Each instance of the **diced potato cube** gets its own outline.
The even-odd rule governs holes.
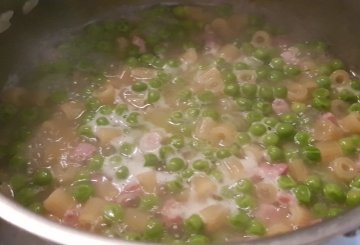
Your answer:
[[[50,194],[50,196],[43,202],[45,210],[54,215],[57,217],[62,218],[67,210],[73,208],[76,204],[71,195],[61,188],[58,188]]]
[[[106,201],[100,198],[94,197],[92,197],[87,201],[83,207],[80,212],[79,219],[79,223],[83,225],[93,225],[99,222],[99,221],[102,217],[103,212],[106,205]]]
[[[209,233],[210,232],[216,231],[225,225],[227,221],[229,213],[229,210],[222,205],[220,204],[215,204],[202,209],[199,213],[200,217],[201,217],[205,224],[206,229]]]
[[[298,181],[303,182],[305,181],[309,174],[308,168],[307,167],[301,159],[297,159],[290,161],[288,165],[290,174],[294,179]]]
[[[56,178],[59,183],[66,184],[70,184],[76,177],[80,170],[80,167],[73,165],[71,165],[65,168],[65,169],[57,165],[56,165],[51,169],[53,169],[55,178]]]
[[[95,133],[95,135],[99,140],[101,145],[106,145],[110,143],[111,143],[112,140],[120,136],[121,136],[121,130],[117,128],[113,128],[107,127],[105,128],[98,128]]]
[[[236,181],[242,178],[246,175],[246,172],[243,165],[242,164],[237,157],[230,157],[226,159],[225,159],[221,162],[220,169],[231,179]]]
[[[312,219],[311,213],[305,208],[298,205],[295,205],[290,207],[290,213],[289,220],[293,226],[299,227],[303,227],[310,224],[310,223]]]
[[[98,196],[104,199],[109,201],[114,199],[119,193],[118,189],[108,180],[104,180],[106,181],[99,181],[94,184],[95,188],[96,196]]]
[[[84,106],[83,103],[79,102],[69,101],[71,102],[67,102],[61,105],[60,106],[61,111],[65,114],[66,118],[70,120],[73,120],[79,117],[83,111],[84,110]]]
[[[146,228],[146,226],[148,222],[150,219],[150,215],[146,212],[143,211],[139,209],[133,208],[128,208],[127,210],[126,208],[124,219],[124,224],[126,224],[129,230],[132,231],[139,232],[143,232]]]
[[[156,172],[154,171],[147,171],[149,172],[142,173],[136,176],[139,182],[139,183],[142,187],[143,190],[148,193],[156,193],[157,191],[158,184],[157,181]]]
[[[209,197],[213,194],[215,194],[217,190],[217,186],[210,177],[202,175],[195,175],[195,176],[191,178],[191,186],[194,191],[195,191],[197,198],[202,199],[208,198]]]

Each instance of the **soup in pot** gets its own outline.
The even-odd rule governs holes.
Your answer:
[[[2,91],[0,153],[2,168],[0,175],[2,192],[33,211],[62,224],[110,237],[151,242],[201,244],[216,242],[239,241],[288,232],[320,222],[324,219],[335,216],[360,203],[360,161],[359,157],[360,137],[360,81],[342,61],[330,55],[326,43],[314,41],[297,43],[258,17],[239,14],[227,5],[212,7],[184,6],[160,6],[147,9],[129,19],[111,19],[91,23],[54,48],[54,54],[51,60],[38,66],[33,73],[31,87],[5,87]]]

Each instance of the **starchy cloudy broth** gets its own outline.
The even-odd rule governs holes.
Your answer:
[[[1,191],[35,212],[66,225],[111,237],[152,242],[202,244],[216,242],[239,241],[288,232],[320,222],[324,219],[335,216],[360,203],[359,147],[360,143],[360,105],[359,100],[360,80],[348,72],[345,64],[329,54],[326,43],[315,41],[296,43],[258,17],[235,13],[230,5],[216,7],[176,6],[156,6],[145,10],[131,20],[117,19],[92,23],[56,48],[56,59],[40,66],[33,71],[33,88],[12,87],[4,89],[0,109],[2,123],[0,149],[3,167],[0,173]]]

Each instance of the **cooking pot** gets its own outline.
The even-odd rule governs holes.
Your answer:
[[[214,0],[200,1],[175,1],[137,0],[133,1],[99,0],[48,0],[40,1],[37,7],[29,13],[23,7],[24,1],[2,0],[0,4],[0,14],[7,12],[8,17],[14,10],[14,14],[10,20],[12,27],[0,34],[0,83],[4,86],[11,86],[15,84],[29,82],[26,75],[35,65],[51,56],[50,47],[59,41],[70,32],[75,31],[87,23],[109,15],[120,16],[135,13],[139,9],[158,3],[173,4],[180,3],[207,5],[227,2],[235,4],[239,10],[245,13],[254,13],[263,15],[271,22],[289,32],[291,37],[298,40],[323,40],[329,43],[331,52],[346,61],[352,72],[360,71],[360,46],[358,41],[360,37],[360,29],[358,25],[360,10],[360,1],[354,0],[317,0],[313,1],[295,0],[290,1],[282,0],[258,0],[218,1]],[[120,241],[98,236],[66,227],[29,212],[11,200],[0,194],[0,217],[8,222],[36,235],[60,244],[95,244],[99,245],[124,244],[133,244],[130,242]],[[360,206],[347,212],[335,218],[289,233],[272,237],[243,242],[241,244],[270,244],[318,244],[327,240],[334,236],[351,231],[360,226]]]

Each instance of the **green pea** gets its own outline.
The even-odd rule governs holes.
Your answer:
[[[167,162],[166,166],[167,170],[172,172],[176,172],[184,168],[185,166],[185,161],[183,159],[176,157],[171,159]]]
[[[265,135],[263,139],[263,144],[264,142],[265,146],[272,146],[277,145],[280,141],[280,140],[279,136],[275,133],[269,133]]]
[[[188,168],[186,169],[181,172],[181,176],[186,179],[189,179],[192,175],[193,177],[194,171],[192,169]]]
[[[94,195],[95,191],[94,187],[89,183],[79,183],[81,184],[77,184],[73,187],[73,191],[72,193],[75,200],[81,203],[83,203],[87,201],[90,197]]]
[[[208,174],[217,180],[219,182],[223,182],[224,178],[224,176],[223,172],[217,169],[214,169]]]
[[[142,237],[143,236],[139,233],[135,232],[129,232],[131,233],[127,233],[125,237],[125,240],[130,241],[141,241]]]
[[[17,154],[13,156],[12,156],[9,161],[9,165],[11,170],[16,172],[17,171],[21,171],[26,169],[27,165],[27,161],[22,155],[18,154]]]
[[[95,171],[99,170],[103,167],[104,159],[102,156],[98,155],[95,156],[90,159],[89,160],[89,164],[88,162],[89,169]]]
[[[120,116],[124,115],[124,113],[128,111],[128,109],[127,105],[123,104],[119,104],[119,106],[118,104],[115,110],[115,113]]]
[[[99,112],[103,115],[109,115],[111,114],[113,110],[110,106],[104,105],[105,106],[101,106],[99,109]]]
[[[256,70],[257,80],[264,80],[268,78],[270,73],[270,68],[265,66],[264,66],[262,67],[261,67]]]
[[[220,114],[216,111],[212,109],[208,108],[207,108],[203,110],[202,115],[204,117],[209,117],[216,121],[219,120],[220,116]]]
[[[273,127],[277,125],[278,123],[279,122],[277,118],[273,117],[266,117],[263,119],[263,123],[268,126],[271,127]]]
[[[126,119],[126,122],[131,126],[136,126],[139,122],[139,118],[140,114],[137,112],[131,112]]]
[[[249,113],[248,111],[246,118],[249,123],[257,122],[262,120],[264,116],[262,112],[260,111],[250,111]]]
[[[95,98],[92,97],[90,98],[86,101],[86,109],[91,110],[95,110],[99,108],[101,104],[99,100]]]
[[[184,221],[184,223],[185,229],[191,233],[198,233],[202,231],[204,227],[204,223],[200,216],[196,214],[194,214],[192,215]]]
[[[232,186],[232,190],[236,193],[234,194],[249,194],[253,192],[254,188],[254,187],[251,181],[246,179],[242,179],[238,181]]]
[[[99,126],[105,126],[110,124],[109,120],[105,117],[100,117],[96,119],[96,124]]]
[[[133,155],[131,154],[133,153],[135,149],[133,145],[129,143],[123,143],[120,147],[119,151],[122,155],[127,156]]]
[[[269,65],[274,69],[280,70],[283,69],[283,68],[285,64],[284,60],[282,58],[278,57],[275,58],[274,58],[270,61]]]
[[[313,146],[305,146],[302,150],[302,155],[304,159],[304,160],[312,162],[319,162],[321,159],[321,153],[319,149]]]
[[[265,86],[263,86],[259,88],[259,97],[263,99],[264,100],[268,101],[272,101],[274,98],[273,91],[271,87]]]
[[[159,199],[156,195],[152,194],[146,194],[141,200],[140,204],[140,208],[144,209],[145,210],[151,210],[158,206],[160,204],[160,200]]]
[[[247,42],[243,42],[242,44],[241,42],[241,48],[240,46],[241,51],[245,53],[246,55],[250,55],[254,52],[255,48],[254,47],[251,43]]]
[[[310,134],[307,132],[301,131],[297,133],[296,133],[294,137],[294,142],[299,145],[302,146],[306,146],[310,144],[311,143]]]
[[[360,103],[355,103],[351,105],[348,110],[350,112],[355,112],[360,113]]]
[[[36,185],[44,186],[49,185],[53,182],[53,176],[50,170],[48,169],[41,169],[43,170],[38,170],[34,175],[33,180]]]
[[[293,125],[297,123],[299,120],[298,116],[296,116],[298,115],[292,112],[288,112],[290,113],[286,113],[281,116],[281,120],[286,123],[289,123]]]
[[[243,211],[241,211],[236,214],[231,216],[230,216],[229,220],[232,225],[236,228],[241,230],[245,230],[246,228],[250,226],[251,222],[251,218]]]
[[[235,64],[234,67],[236,70],[246,70],[250,68],[248,64],[241,62],[239,62]]]
[[[354,103],[358,102],[358,98],[355,93],[348,89],[343,89],[338,93],[338,97],[342,100],[349,103]]]
[[[317,70],[317,71],[319,74],[320,75],[329,76],[332,72],[333,70],[331,66],[329,65],[321,65]]]
[[[181,179],[177,179],[175,180],[174,180],[167,182],[166,186],[167,190],[171,192],[172,193],[178,193],[183,189],[183,185]]]
[[[328,214],[328,208],[325,203],[316,203],[316,205],[315,203],[311,209],[312,213],[317,217],[319,218],[323,218],[327,216]]]
[[[258,59],[266,62],[267,61],[271,58],[271,51],[269,49],[265,48],[259,48],[254,51],[253,56]]]
[[[161,95],[160,95],[159,91],[151,90],[153,91],[149,91],[147,97],[147,102],[151,104],[152,104],[160,100]]]
[[[355,90],[358,90],[359,92],[360,88],[360,80],[358,79],[354,79],[356,80],[352,80],[351,83],[351,88]]]
[[[329,89],[322,88],[318,88],[314,90],[312,94],[313,97],[316,98],[329,98],[330,94],[330,93]]]
[[[317,109],[321,111],[327,111],[329,110],[331,106],[331,102],[328,98],[316,97],[314,98],[313,98],[312,102],[312,106]]]
[[[144,166],[147,167],[155,167],[159,166],[160,162],[160,161],[156,155],[152,153],[148,153],[144,155],[144,162],[145,160]]]
[[[237,197],[235,200],[235,202],[239,208],[241,208],[246,209],[255,207],[255,202],[254,198],[249,195],[242,195],[244,196]]]
[[[235,83],[237,82],[237,78],[235,74],[231,71],[233,70],[226,70],[223,75],[224,75],[224,81],[227,83]]]
[[[241,133],[238,133],[237,138],[237,143],[241,145],[245,145],[249,143],[250,143],[251,139],[248,133],[243,132],[239,132]]]
[[[250,133],[255,136],[261,136],[266,132],[266,128],[263,124],[259,123],[252,123],[249,129]]]
[[[216,99],[216,97],[214,93],[210,91],[204,91],[199,94],[198,93],[198,98],[200,102],[204,105],[208,105],[214,103],[214,102]]]
[[[276,146],[269,146],[267,149],[267,153],[271,160],[272,161],[280,161],[284,160],[284,153],[282,149]]]
[[[94,135],[91,127],[87,125],[83,125],[81,126],[80,126],[78,130],[80,135],[82,136],[89,137],[89,138],[94,137]]]
[[[204,245],[210,243],[210,241],[208,237],[204,235],[201,235],[198,234],[194,235],[190,236],[190,237],[187,241],[188,244],[200,245]]]
[[[359,174],[351,181],[350,186],[350,187],[355,188],[356,188],[360,189],[360,174]]]
[[[312,194],[310,190],[310,188],[305,185],[298,185],[298,186],[294,188],[294,192],[297,199],[299,203],[304,204],[308,204],[310,203],[312,198]]]
[[[176,148],[179,149],[184,147],[185,143],[185,141],[183,137],[181,136],[172,136],[170,139],[170,145],[171,145]]]
[[[295,180],[290,176],[287,175],[283,175],[278,178],[278,184],[280,188],[285,189],[291,189],[295,187],[296,187],[297,184]]]
[[[352,138],[348,137],[349,138],[344,138],[339,141],[340,145],[342,150],[345,155],[352,155],[357,151],[357,147],[354,143]]]
[[[22,189],[21,189],[17,192],[14,193],[14,197],[17,202],[24,206],[28,206],[35,202],[37,198],[38,192],[39,191],[35,188],[31,186],[27,186]]]
[[[264,225],[259,221],[255,220],[252,220],[249,225],[247,229],[246,228],[246,233],[251,235],[262,236],[266,234],[266,229]]]
[[[160,241],[162,237],[164,234],[164,228],[162,224],[160,222],[156,221],[150,221],[147,225],[143,235],[145,240],[147,241],[156,242]]]
[[[129,170],[126,166],[122,166],[118,168],[115,174],[117,178],[121,180],[126,179],[129,175]]]
[[[317,85],[321,88],[329,89],[331,88],[331,84],[332,82],[330,78],[331,77],[325,76],[319,76],[315,81]]]
[[[216,152],[216,157],[219,159],[223,159],[227,158],[231,156],[231,152],[227,149],[221,149]]]
[[[343,188],[337,184],[331,183],[324,185],[323,191],[324,195],[328,200],[333,201],[338,203],[342,203],[346,200],[346,196],[345,192]]]
[[[345,67],[344,63],[341,60],[337,59],[333,59],[330,64],[333,70],[337,70],[344,69]]]
[[[285,76],[283,72],[278,70],[271,70],[269,74],[269,77],[268,78],[270,81],[277,82],[284,80]]]
[[[301,70],[298,66],[294,65],[286,65],[283,67],[284,73],[285,75],[289,77],[293,77],[298,75],[301,74]]]
[[[304,103],[294,102],[291,105],[291,110],[295,113],[301,113],[306,112],[304,111],[308,108],[307,107]]]
[[[111,224],[117,223],[122,221],[124,217],[124,213],[125,213],[123,209],[120,205],[114,204],[107,204],[109,205],[105,206],[103,213],[103,218],[106,223]]]
[[[295,130],[294,126],[289,123],[285,123],[279,123],[276,127],[276,132],[280,138],[286,138],[290,137],[295,134]]]
[[[286,86],[275,86],[273,89],[273,93],[275,98],[287,98],[288,91]]]
[[[25,175],[19,174],[15,174],[17,175],[12,176],[10,180],[10,185],[13,191],[15,191],[15,192],[28,185],[28,177]]]
[[[256,84],[251,83],[248,83],[241,85],[240,90],[242,95],[246,98],[251,99],[255,97],[257,92],[257,88],[258,89]]]
[[[252,106],[252,104],[251,100],[244,98],[238,98],[237,97],[236,102],[240,111],[250,111]]]
[[[229,96],[235,97],[239,95],[240,87],[237,83],[233,83],[234,82],[230,83],[226,83],[224,87],[224,93]]]
[[[109,158],[109,163],[114,166],[117,166],[122,163],[122,157],[119,155],[114,155]]]
[[[29,207],[29,209],[33,212],[37,214],[42,214],[44,212],[44,208],[42,204],[43,203],[37,202],[32,203]]]
[[[195,170],[207,172],[209,169],[209,162],[207,160],[203,160],[199,159],[200,160],[195,160],[192,164],[192,166]]]
[[[260,111],[264,114],[270,114],[272,111],[272,105],[268,102],[258,101],[260,102],[256,102],[253,107],[253,110],[256,110]]]
[[[170,146],[162,146],[159,151],[160,158],[163,160],[165,160],[171,155],[174,153],[174,149]]]
[[[138,82],[134,83],[131,87],[131,88],[133,91],[138,93],[146,91],[148,86],[147,85],[146,83],[141,82]]]
[[[200,110],[197,108],[188,108],[185,112],[185,117],[191,119],[196,119],[200,114]]]
[[[330,217],[335,217],[339,215],[345,211],[341,208],[337,207],[332,207],[334,208],[329,208],[328,210],[327,217],[332,218]]]
[[[305,181],[305,186],[306,184],[313,193],[317,193],[321,192],[322,188],[323,188],[323,184],[321,178],[319,176],[313,175],[314,176],[309,176]]]

